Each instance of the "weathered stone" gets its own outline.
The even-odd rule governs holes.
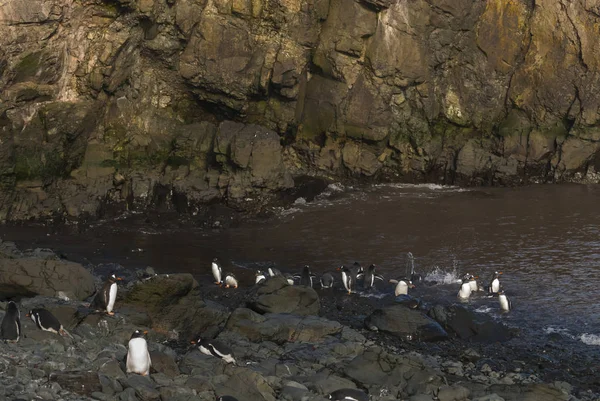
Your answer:
[[[157,372],[162,373],[171,378],[180,374],[179,369],[173,357],[165,353],[156,351],[151,351],[150,356],[152,363],[152,368]]]
[[[319,313],[320,307],[320,302],[316,291],[309,287],[303,286],[293,286],[289,285],[284,277],[274,277],[261,286],[256,294],[256,300],[251,302],[251,307],[255,310],[261,313],[290,313],[298,315],[315,315]]]
[[[9,258],[4,258],[0,256],[0,292],[7,297],[42,295],[53,297],[58,295],[59,290],[65,293],[72,298],[82,300],[90,296],[95,290],[93,276],[82,266],[78,263],[56,259],[24,258],[13,259]]]
[[[54,372],[49,375],[49,380],[57,382],[62,388],[82,395],[89,395],[93,392],[100,392],[102,389],[97,372],[86,372],[80,371],[78,372]]]
[[[448,306],[436,305],[429,311],[428,315],[437,321],[446,329],[452,332],[462,339],[470,339],[474,341],[488,342],[505,341],[509,340],[512,336],[511,332],[504,324],[496,322],[489,316],[475,313],[461,306],[455,305]]]
[[[409,341],[415,340],[420,341],[434,341],[447,339],[448,335],[442,327],[434,320],[426,316],[420,311],[410,309],[402,305],[395,305],[374,311],[365,321],[365,325],[371,329],[375,328],[382,331],[387,332]]]
[[[324,337],[330,335],[338,333],[342,330],[342,326],[337,322],[314,316],[299,316],[286,313],[268,313],[264,315],[260,315],[248,309],[238,308],[231,315],[225,327],[226,329],[240,334],[252,341],[272,341],[276,343],[283,343],[295,341],[302,342],[315,342],[322,341]]]

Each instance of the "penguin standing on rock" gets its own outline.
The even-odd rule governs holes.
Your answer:
[[[135,373],[144,376],[148,376],[150,371],[151,361],[146,340],[145,341],[144,335],[148,333],[146,331],[135,330],[132,335],[129,341],[128,346],[127,360],[126,361],[127,373]]]
[[[123,279],[118,277],[113,273],[107,280],[104,284],[101,290],[97,293],[92,302],[92,307],[99,311],[105,311],[109,315],[114,315],[113,309],[117,294],[117,282]]]
[[[328,396],[329,400],[338,401],[368,401],[369,397],[366,393],[361,390],[355,389],[345,388],[347,389],[340,389],[333,392]]]
[[[267,281],[267,277],[264,272],[260,271],[262,270],[257,270],[257,271],[255,275],[256,279],[255,280],[255,284],[261,284]]]
[[[229,287],[238,288],[238,282],[236,278],[233,273],[227,273],[224,278],[223,281],[225,288],[231,288]]]
[[[305,265],[301,274],[299,278],[300,280],[300,285],[308,286],[312,288],[313,284],[313,280],[316,276],[310,272],[310,267],[307,265]]]
[[[364,276],[364,280],[363,284],[364,288],[369,289],[374,287],[375,285],[375,279],[383,281],[384,277],[380,275],[375,272],[377,266],[375,264],[371,264],[367,270],[367,271]]]
[[[320,279],[321,287],[324,288],[332,288],[334,283],[334,278],[332,274],[328,272],[327,272],[323,274]]]
[[[348,294],[351,294],[354,289],[355,289],[356,277],[352,270],[343,265],[342,266],[337,269],[337,270],[341,271],[342,281],[343,284]]]
[[[21,336],[21,332],[20,312],[15,302],[10,301],[7,306],[6,313],[1,323],[0,328],[0,337],[4,340],[11,342],[18,342]]]
[[[215,257],[212,262],[211,267],[212,273],[215,280],[215,284],[220,285],[222,280],[222,268],[218,258]]]
[[[394,293],[396,297],[400,295],[408,295],[408,289],[411,288],[411,289],[416,287],[415,286],[412,282],[412,281],[405,278],[402,278],[398,279],[390,279],[389,282],[393,284],[396,284],[395,288]]]
[[[192,344],[197,344],[200,352],[206,355],[213,356],[219,358],[223,360],[227,363],[231,363],[236,364],[235,358],[231,349],[219,341],[206,339],[199,339],[196,342],[192,341]]]
[[[502,311],[508,312],[508,311],[512,310],[512,303],[505,294],[504,290],[500,289],[498,293],[499,301]]]
[[[29,311],[26,317],[30,317],[39,329],[57,334],[64,336],[72,337],[63,327],[56,317],[49,311],[45,309],[41,308],[37,308]]]

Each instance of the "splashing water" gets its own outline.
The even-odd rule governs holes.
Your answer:
[[[425,275],[424,281],[433,282],[446,285],[460,283],[461,279],[456,265],[451,271],[444,270],[438,266],[435,266],[433,270]]]
[[[591,345],[600,346],[600,336],[593,334],[585,333],[580,336],[581,343],[582,341],[584,344]]]

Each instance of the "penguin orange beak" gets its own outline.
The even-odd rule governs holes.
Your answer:
[[[190,344],[196,344],[196,341],[192,340],[191,342],[190,340]]]
[[[147,329],[146,331],[143,332],[144,335],[147,335],[148,333]]]
[[[415,288],[417,287],[413,284],[411,284],[410,288]]]
[[[118,277],[116,278],[118,281],[122,281],[124,279],[122,277]]]
[[[498,272],[499,275],[503,274],[503,272]]]
[[[30,317],[30,314],[28,313],[24,316],[26,317]]]

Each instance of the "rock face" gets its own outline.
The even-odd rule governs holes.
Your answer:
[[[447,339],[448,335],[444,329],[436,322],[419,311],[409,309],[403,305],[393,305],[382,309],[378,309],[365,319],[365,325],[369,328],[375,330],[379,330],[390,333],[406,340],[429,341],[434,341]]]
[[[54,256],[48,258],[36,257],[16,257],[7,255],[0,252],[0,294],[5,298],[41,295],[53,297],[60,296],[59,291],[70,298],[82,300],[93,294],[95,290],[94,278],[83,266],[77,263],[59,259]]]
[[[490,317],[486,315],[473,312],[461,306],[457,305],[446,306],[440,305],[435,305],[428,313],[431,317],[441,324],[444,328],[453,333],[463,340],[468,340],[484,342],[506,341],[510,339],[513,334],[507,326],[501,323],[495,321]]]
[[[7,0],[0,5],[0,220],[12,220],[60,214],[68,216],[99,215],[108,203],[121,209],[150,206],[181,212],[196,212],[207,202],[218,200],[243,209],[259,209],[280,191],[294,185],[292,178],[307,175],[329,177],[392,177],[397,180],[486,185],[555,181],[600,182],[600,93],[595,89],[600,71],[600,56],[596,50],[600,10],[594,1],[513,0],[483,2],[472,0],[295,0],[255,1],[179,0],[108,1]]]
[[[316,291],[309,287],[303,286],[295,286],[289,285],[284,277],[274,277],[261,286],[256,293],[257,297],[251,304],[251,308],[261,313],[291,313],[299,315],[318,315],[320,308],[320,302]]]

